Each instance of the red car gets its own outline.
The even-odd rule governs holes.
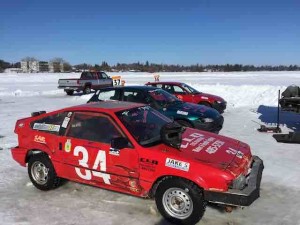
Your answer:
[[[259,157],[252,155],[248,145],[239,141],[207,132],[181,126],[150,107],[142,104],[123,102],[109,101],[93,103],[67,108],[49,113],[41,112],[34,113],[32,117],[21,119],[16,122],[15,132],[18,136],[19,146],[12,148],[12,157],[22,166],[27,166],[30,179],[36,188],[43,190],[48,190],[58,187],[62,178],[136,196],[147,198],[155,198],[158,210],[169,221],[179,224],[196,224],[201,218],[205,210],[206,201],[225,205],[248,206],[259,197],[263,163]]]
[[[217,110],[221,113],[223,113],[226,108],[227,102],[222,98],[218,96],[205,93],[199,91],[184,83],[178,82],[149,82],[145,85],[161,88],[176,96],[176,97],[185,102],[189,102],[197,104],[205,105],[206,106],[211,107]]]

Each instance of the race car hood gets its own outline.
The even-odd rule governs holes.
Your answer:
[[[236,176],[242,173],[246,174],[251,163],[252,157],[249,145],[234,139],[223,136],[202,131],[190,128],[187,128],[182,135],[180,150],[178,152],[182,157],[189,158],[189,160],[194,160],[201,163],[208,164],[219,169],[226,170],[232,174]]]
[[[207,99],[214,99],[216,101],[224,102],[225,100],[219,96],[206,93],[202,93],[204,92],[197,94],[194,95],[204,100]]]
[[[218,111],[212,108],[202,105],[195,104],[193,103],[181,102],[177,104],[172,104],[167,107],[167,110],[174,111],[174,113],[178,114],[179,115],[183,115],[188,117],[192,117],[211,118],[215,119],[219,117],[220,117],[220,115]]]

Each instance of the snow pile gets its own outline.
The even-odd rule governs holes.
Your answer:
[[[30,116],[30,112],[43,110],[50,111],[66,107],[85,103],[91,96],[76,94],[68,97],[63,91],[57,89],[57,82],[59,78],[77,78],[80,74],[49,74],[0,74],[0,197],[0,211],[1,225],[30,224],[109,224],[116,225],[120,223],[126,225],[139,225],[142,220],[144,225],[167,224],[156,211],[155,202],[71,182],[68,182],[61,187],[53,191],[45,192],[38,191],[30,182],[25,168],[21,167],[12,159],[9,148],[18,145],[17,136],[13,133],[16,120]],[[277,143],[270,134],[263,134],[256,131],[259,125],[251,121],[273,124],[277,121],[276,110],[278,89],[283,90],[290,84],[300,84],[300,72],[260,72],[258,73],[160,73],[161,81],[179,81],[187,83],[200,91],[221,96],[228,102],[228,108],[223,115],[225,119],[224,126],[220,134],[238,139],[247,143],[251,146],[253,154],[260,156],[264,161],[265,169],[263,173],[261,189],[261,197],[248,208],[234,210],[231,214],[221,213],[217,208],[208,206],[205,214],[200,224],[204,225],[223,224],[235,224],[252,225],[256,224],[293,225],[300,224],[300,201],[298,197],[300,190],[300,168],[299,145]],[[138,84],[142,85],[149,81],[153,81],[153,74],[145,73],[109,73],[110,76],[119,75],[126,81],[126,85]],[[284,133],[295,127],[300,130],[300,115],[289,113],[282,113],[281,117]]]

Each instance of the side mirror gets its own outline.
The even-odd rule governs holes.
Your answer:
[[[118,149],[122,149],[128,147],[129,143],[127,139],[128,138],[120,137],[116,137],[118,138],[113,138],[111,141],[111,148]]]

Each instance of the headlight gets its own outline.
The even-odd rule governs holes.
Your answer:
[[[204,118],[200,120],[204,121],[202,122],[208,123],[213,122],[215,121],[211,118]]]
[[[247,181],[245,176],[241,174],[241,175],[236,178],[232,183],[231,188],[241,190],[246,186],[246,181]]]

